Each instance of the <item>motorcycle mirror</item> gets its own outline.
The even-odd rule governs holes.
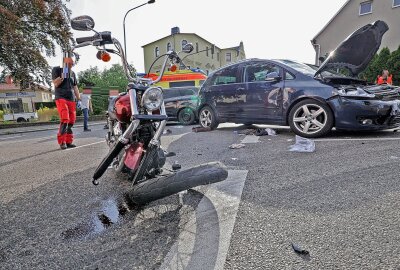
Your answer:
[[[95,23],[93,19],[89,16],[88,15],[84,15],[72,19],[71,21],[71,25],[72,29],[80,31],[90,31],[94,29]]]
[[[192,44],[193,43],[188,43],[182,48],[182,52],[189,53],[191,53],[192,52],[194,48]]]

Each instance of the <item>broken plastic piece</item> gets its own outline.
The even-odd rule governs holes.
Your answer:
[[[163,131],[163,135],[171,134],[173,132],[169,129],[167,129]]]
[[[308,153],[316,151],[315,150],[315,142],[309,139],[301,137],[297,135],[296,136],[296,140],[295,144],[290,146],[289,151],[298,152],[308,152]]]
[[[293,243],[291,244],[294,251],[299,254],[304,255],[309,255],[309,251],[308,251]]]
[[[228,147],[231,149],[239,149],[245,147],[245,145],[243,144],[233,144]]]
[[[270,128],[267,128],[263,129],[257,129],[255,133],[256,136],[263,136],[267,135],[272,136],[276,136],[276,131]]]
[[[172,166],[172,168],[174,171],[179,170],[181,169],[181,165],[176,161],[175,162]]]
[[[211,128],[209,127],[193,127],[192,130],[192,132],[196,132],[196,133],[198,132],[202,132],[211,131]]]

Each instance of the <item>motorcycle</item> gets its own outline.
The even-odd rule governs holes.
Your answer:
[[[190,53],[193,49],[193,45],[189,43],[178,53],[174,51],[168,51],[164,56],[164,60],[158,78],[154,80],[148,78],[138,77],[131,72],[121,43],[108,31],[98,32],[94,30],[95,22],[90,16],[85,15],[71,19],[71,27],[75,30],[96,32],[93,36],[77,38],[73,50],[87,46],[94,46],[98,49],[97,57],[108,61],[111,53],[120,56],[125,74],[129,82],[125,91],[115,98],[110,98],[109,103],[107,122],[108,128],[106,140],[110,150],[95,170],[92,181],[94,185],[99,185],[98,180],[111,165],[114,170],[121,173],[126,173],[131,184],[131,188],[127,193],[127,197],[133,204],[141,205],[201,185],[211,184],[226,179],[227,171],[224,165],[218,162],[208,163],[184,170],[177,167],[172,170],[165,170],[166,158],[174,154],[168,153],[161,148],[161,138],[168,119],[164,105],[162,88],[153,85],[161,80],[168,62],[172,64],[181,64],[180,53]],[[113,45],[112,49],[106,45]]]

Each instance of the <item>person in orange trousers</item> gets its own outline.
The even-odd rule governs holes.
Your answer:
[[[73,133],[72,128],[76,119],[76,104],[75,99],[80,103],[80,94],[77,86],[77,82],[75,74],[71,69],[74,63],[70,53],[64,53],[63,62],[63,67],[54,67],[52,70],[52,77],[55,88],[55,100],[60,119],[60,125],[57,136],[58,143],[61,149],[64,149],[76,147],[73,143]]]

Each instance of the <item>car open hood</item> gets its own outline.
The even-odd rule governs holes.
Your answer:
[[[321,65],[315,74],[315,77],[326,69],[333,68],[346,68],[351,72],[353,76],[356,76],[365,69],[380,47],[382,38],[385,33],[389,28],[387,24],[383,21],[379,20],[371,24],[366,25],[356,31],[343,41],[328,57]]]

